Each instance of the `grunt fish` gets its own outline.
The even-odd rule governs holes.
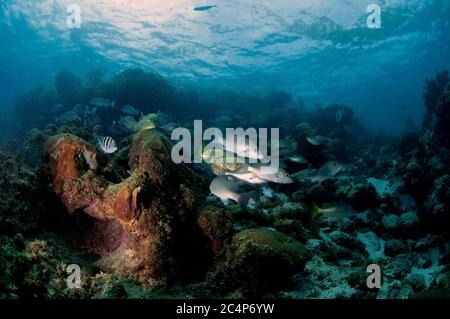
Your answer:
[[[316,182],[321,183],[324,181],[333,177],[341,171],[343,167],[340,163],[334,161],[330,161],[325,164],[313,175],[308,177],[308,179],[312,182]]]
[[[231,181],[226,178],[221,176],[218,176],[214,178],[209,187],[212,194],[218,197],[224,204],[224,205],[228,205],[230,199],[238,203],[241,207],[246,207],[250,200],[254,197],[255,193],[253,192],[242,193],[238,193],[238,189],[237,184]]]

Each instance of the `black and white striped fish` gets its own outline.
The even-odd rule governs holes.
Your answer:
[[[99,146],[103,152],[107,154],[111,154],[117,151],[118,149],[117,145],[113,138],[109,137],[105,137],[97,139]]]

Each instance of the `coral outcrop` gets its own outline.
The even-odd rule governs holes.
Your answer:
[[[175,278],[183,262],[180,250],[192,250],[189,244],[198,233],[195,224],[195,216],[196,198],[195,191],[192,187],[190,172],[184,166],[176,166],[170,159],[170,144],[166,137],[156,130],[143,130],[135,135],[129,154],[130,176],[119,183],[112,183],[96,173],[97,165],[95,149],[83,140],[70,134],[57,135],[49,139],[44,152],[44,168],[52,182],[54,190],[70,213],[74,214],[82,211],[98,221],[95,231],[87,239],[87,243],[94,252],[100,254],[101,258],[98,263],[102,268],[133,279],[147,286],[157,286]],[[189,238],[183,238],[183,234]]]

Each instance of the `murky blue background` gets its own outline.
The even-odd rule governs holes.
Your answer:
[[[186,1],[140,0],[131,1],[119,0],[100,1],[50,0],[1,0],[0,5],[0,110],[9,110],[13,105],[15,96],[39,85],[52,86],[55,73],[61,70],[69,70],[81,76],[92,68],[102,66],[112,74],[131,66],[160,73],[179,86],[193,85],[201,87],[228,88],[262,93],[275,89],[283,89],[298,97],[304,97],[308,106],[333,102],[347,104],[356,110],[366,126],[394,133],[401,131],[407,118],[411,118],[419,125],[423,112],[423,86],[425,78],[434,76],[436,69],[450,68],[450,2],[446,0],[377,1],[373,0],[257,0]],[[367,6],[373,2],[382,7],[382,28],[377,30],[367,28]],[[69,29],[66,24],[67,8],[73,2],[81,7],[82,20],[81,29]],[[210,10],[196,11],[192,9],[204,5],[218,5]]]

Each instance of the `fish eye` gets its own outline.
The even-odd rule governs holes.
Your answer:
[[[287,173],[285,173],[285,177],[288,177],[290,175]]]

